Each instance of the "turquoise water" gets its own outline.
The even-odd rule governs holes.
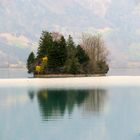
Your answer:
[[[59,90],[48,89],[20,88],[8,87],[6,88],[1,88],[0,91],[0,140],[61,140],[126,140],[136,140],[140,139],[140,88],[132,87],[115,87],[87,90],[82,90],[78,89],[72,90],[65,89]]]

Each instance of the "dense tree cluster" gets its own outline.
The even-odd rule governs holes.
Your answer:
[[[107,73],[108,69],[109,69],[107,64],[106,61],[106,54],[101,51],[105,51],[105,47],[101,45],[101,41],[99,38],[98,43],[95,48],[95,46],[90,44],[94,43],[92,42],[97,43],[92,40],[92,41],[88,38],[84,38],[83,42],[81,42],[81,45],[76,45],[73,40],[73,38],[69,35],[68,39],[66,40],[64,36],[58,33],[52,32],[54,33],[46,32],[48,31],[43,31],[40,38],[39,42],[39,46],[37,51],[37,55],[36,58],[34,54],[32,51],[27,60],[27,68],[29,73],[48,74],[88,74],[103,73]],[[97,60],[93,60],[93,56],[91,56],[96,54],[96,52],[99,58]],[[95,39],[96,36],[94,37],[90,39]],[[99,45],[101,47],[97,47]],[[91,49],[92,46],[92,51]],[[97,49],[97,48],[98,48],[98,52]]]

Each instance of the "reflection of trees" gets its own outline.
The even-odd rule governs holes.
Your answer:
[[[42,115],[45,119],[47,119],[51,116],[55,116],[53,115],[59,116],[63,116],[66,110],[67,110],[69,114],[71,114],[75,105],[78,104],[78,105],[82,104],[85,99],[88,95],[88,93],[87,91],[71,90],[42,90],[37,93],[37,97],[39,104]]]
[[[90,113],[95,112],[99,113],[99,112],[103,111],[106,97],[107,96],[106,94],[106,90],[100,89],[96,89],[94,90],[90,90],[89,92],[89,96],[88,96],[83,104],[83,108],[85,113],[88,113],[86,112]]]
[[[30,99],[33,100],[34,99],[34,95],[35,95],[33,91],[29,91],[28,94]]]
[[[99,89],[95,89],[93,90],[41,90],[37,92],[37,98],[39,105],[40,110],[44,120],[47,120],[53,117],[62,116],[64,115],[66,111],[70,114],[72,114],[72,112],[76,104],[79,107],[83,108],[85,113],[95,112],[99,112],[103,109],[106,95],[106,91],[104,90]],[[35,94],[32,92],[31,93],[30,91],[29,96],[32,100]]]

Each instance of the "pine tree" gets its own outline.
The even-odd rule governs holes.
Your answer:
[[[78,61],[78,58],[76,56],[76,48],[72,37],[70,35],[67,41],[67,60],[65,66],[65,72],[67,73],[74,74],[78,74],[76,73],[80,72],[80,65]]]
[[[109,71],[109,67],[107,63],[104,61],[99,61],[97,64],[97,72],[95,73],[100,74],[105,74]]]
[[[70,68],[66,71],[71,74],[76,74],[80,73],[80,65],[77,58],[74,58],[70,60],[68,65],[70,66],[67,68]]]
[[[53,40],[51,35],[52,34],[46,31],[43,31],[39,41],[39,47],[37,53],[37,58],[41,58],[47,56],[48,54],[49,49],[51,48],[53,44]]]
[[[76,49],[77,51],[76,52],[76,56],[78,60],[78,61],[80,64],[81,65],[80,70],[81,73],[88,73],[89,57],[88,56],[80,45],[78,45]]]
[[[69,35],[67,42],[67,57],[70,58],[75,57],[76,53],[76,48],[72,37]]]
[[[78,44],[77,49],[76,55],[80,64],[83,64],[88,62],[89,61],[89,57],[88,56],[80,45],[79,46]]]
[[[48,66],[48,71],[51,73],[55,72],[56,73],[60,64],[59,63],[59,57],[58,46],[58,42],[56,41],[54,41],[52,46],[49,48],[48,53],[48,61],[47,68]]]
[[[48,65],[47,65],[49,70],[52,74],[52,72],[58,73],[59,72],[63,72],[65,62],[66,62],[67,55],[66,44],[65,38],[62,36],[60,40],[54,40],[53,42],[53,46],[49,48],[51,49],[48,50],[48,56],[49,62],[48,60]]]
[[[64,37],[65,36],[62,36],[59,42],[58,51],[59,55],[59,59],[58,57],[60,63],[60,67],[63,67],[66,61],[67,55],[66,45],[66,41]]]
[[[27,65],[28,73],[33,73],[35,68],[34,64],[35,60],[35,56],[33,52],[32,51],[29,55],[28,59],[27,60]]]

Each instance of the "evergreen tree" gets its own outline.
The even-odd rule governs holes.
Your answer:
[[[82,49],[80,45],[78,45],[76,49],[77,49],[76,54],[76,58],[77,56],[78,61],[80,64],[81,65],[80,70],[81,73],[88,73],[89,57],[88,56],[83,49],[83,47]]]
[[[48,52],[51,47],[53,44],[53,40],[51,35],[52,34],[46,31],[43,31],[39,41],[39,47],[37,53],[37,58],[41,58],[48,55]]]
[[[74,74],[78,74],[76,73],[80,72],[80,65],[76,56],[76,48],[72,37],[70,35],[67,41],[67,58],[65,66],[65,72],[67,73]]]
[[[39,44],[38,53],[37,51],[38,57],[37,55],[38,59],[43,57],[46,56],[48,57],[47,71],[51,73],[53,72],[58,73],[56,72],[63,68],[66,61],[67,55],[66,46],[66,42],[64,36],[62,36],[59,40],[53,39],[52,34],[48,32],[44,31],[41,36]]]
[[[59,58],[58,58],[60,62],[60,67],[63,67],[66,61],[67,57],[67,52],[66,45],[66,41],[63,35],[60,40],[58,48]]]
[[[77,58],[72,58],[74,59],[71,59],[69,64],[69,68],[67,72],[71,74],[76,74],[80,73],[80,65]]]
[[[56,73],[60,65],[59,58],[59,52],[58,48],[59,50],[58,45],[59,45],[57,41],[54,41],[52,46],[49,48],[48,53],[48,61],[47,68],[48,66],[48,71],[51,73],[55,72]]]
[[[88,56],[85,52],[81,47],[79,44],[77,47],[77,51],[76,55],[80,64],[83,64],[88,62],[89,61],[89,57]]]
[[[76,53],[76,48],[72,37],[69,35],[67,42],[67,56],[68,58],[72,58],[75,57]]]
[[[104,61],[99,61],[97,64],[97,69],[96,73],[99,74],[105,74],[109,71],[109,67],[108,64]]]
[[[28,73],[33,73],[35,68],[34,64],[35,62],[35,56],[33,52],[32,51],[29,55],[28,59],[27,60],[27,65]]]

